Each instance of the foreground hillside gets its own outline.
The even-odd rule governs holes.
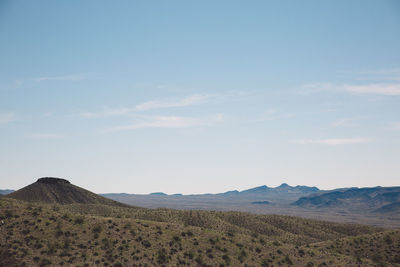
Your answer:
[[[119,207],[97,204],[74,204],[68,205],[32,203],[1,197],[0,202],[0,258],[1,266],[163,266],[328,266],[400,266],[400,231],[396,230],[385,232],[378,228],[364,226],[339,224],[282,216],[254,215],[236,212],[183,211],[161,209],[153,210],[131,207]]]

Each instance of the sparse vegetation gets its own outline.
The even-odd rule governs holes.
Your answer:
[[[189,211],[162,209],[149,209],[99,204],[71,204],[67,205],[36,203],[30,203],[3,197],[0,201],[0,217],[4,221],[0,226],[0,262],[12,266],[72,266],[246,266],[375,266],[396,266],[400,264],[400,230],[385,230],[380,228],[358,225],[350,225],[311,220],[296,217],[271,215],[258,215],[236,212]]]

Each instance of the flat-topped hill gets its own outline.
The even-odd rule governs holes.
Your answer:
[[[40,178],[36,181],[39,183],[50,184],[70,184],[70,182],[68,180],[60,178],[50,177],[42,177],[44,178]]]
[[[75,203],[88,204],[97,204],[116,205],[121,206],[123,204],[106,198],[72,184],[66,179],[50,177],[39,178],[35,183],[29,185],[21,189],[7,195],[7,197],[31,202],[56,203],[59,204],[71,204]]]

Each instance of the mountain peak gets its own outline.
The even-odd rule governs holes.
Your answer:
[[[261,186],[249,189],[242,191],[240,192],[243,193],[263,193],[269,190],[270,188],[268,186],[264,185]]]
[[[42,177],[37,180],[38,183],[49,184],[70,184],[70,182],[68,180],[60,178],[52,177]]]
[[[276,188],[281,188],[292,187],[290,186],[286,183],[282,183],[281,185]]]
[[[163,192],[154,192],[152,193],[149,194],[151,195],[166,196],[167,194]]]
[[[270,187],[267,187],[269,186],[263,185],[258,187],[252,188],[255,189],[264,190]]]

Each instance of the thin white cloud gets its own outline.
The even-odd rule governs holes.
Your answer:
[[[300,94],[304,94],[306,95],[320,92],[331,91],[336,89],[338,88],[335,88],[334,84],[330,83],[325,83],[318,82],[314,83],[309,83],[302,85],[299,91],[297,92]]]
[[[136,112],[140,112],[145,111],[156,109],[160,109],[189,106],[201,104],[207,101],[207,100],[214,95],[205,95],[195,94],[197,95],[192,95],[181,99],[175,100],[160,100],[150,101],[139,104],[134,107],[105,108],[104,110],[97,112],[86,112],[79,114],[80,117],[87,118],[109,117],[114,116],[122,116],[131,115]]]
[[[334,138],[330,139],[310,139],[300,140],[296,141],[296,143],[301,144],[313,144],[332,145],[342,145],[357,144],[368,143],[372,142],[372,139],[368,138]]]
[[[80,117],[85,118],[94,118],[103,117],[118,116],[127,115],[135,111],[135,108],[125,108],[121,107],[123,108],[106,108],[102,111],[96,112],[84,112],[79,114]]]
[[[380,83],[358,84],[344,84],[340,85],[331,83],[311,83],[302,86],[301,93],[305,94],[318,92],[325,91],[336,91],[349,92],[355,94],[371,94],[391,96],[395,96],[400,95],[400,83]]]
[[[148,128],[186,128],[198,126],[210,125],[219,122],[223,121],[223,114],[217,114],[210,117],[191,117],[169,116],[140,116],[136,121],[131,124],[113,127],[105,130],[105,132],[116,132],[121,131],[141,129]]]
[[[24,80],[22,79],[18,79],[14,81],[14,87],[18,88],[22,86],[24,84]]]
[[[396,130],[400,130],[400,122],[392,122],[391,124],[392,128]]]
[[[400,83],[383,84],[375,83],[376,84],[358,85],[345,85],[344,84],[343,89],[350,92],[360,94],[377,94],[391,96],[400,95]]]
[[[37,82],[50,81],[76,81],[83,80],[84,78],[83,76],[79,75],[67,75],[65,76],[47,76],[34,78],[33,80]]]
[[[45,112],[44,114],[43,112],[43,117],[52,117],[54,115],[53,112]]]
[[[29,138],[36,139],[59,139],[65,137],[65,136],[61,134],[51,133],[33,133],[29,135]]]
[[[262,113],[260,117],[254,120],[256,122],[268,121],[272,120],[285,119],[289,119],[295,117],[295,114],[289,113],[280,113],[278,110],[274,109],[270,109]]]
[[[381,70],[371,71],[358,72],[357,74],[361,75],[361,78],[357,78],[357,80],[371,80],[390,81],[400,81],[400,69],[385,69]]]
[[[358,125],[355,123],[355,119],[351,118],[345,118],[333,122],[331,125],[334,128],[344,128],[355,127]]]
[[[12,122],[16,120],[17,118],[15,114],[11,112],[7,112],[9,113],[0,113],[0,124],[4,124]]]
[[[196,105],[203,103],[212,96],[210,95],[205,95],[195,94],[197,95],[192,95],[179,100],[163,100],[151,101],[140,104],[135,107],[135,110],[140,111],[155,109],[167,108],[180,107]]]

